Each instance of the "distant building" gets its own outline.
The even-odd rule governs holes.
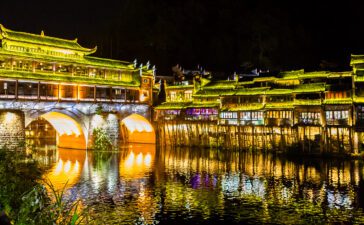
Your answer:
[[[155,119],[159,121],[167,120],[190,121],[208,121],[219,126],[235,126],[244,129],[253,126],[258,134],[268,136],[276,133],[287,134],[289,138],[305,141],[309,140],[336,145],[337,149],[352,146],[354,150],[364,144],[364,83],[364,56],[358,55],[351,55],[351,65],[354,71],[338,72],[319,71],[315,72],[306,72],[302,70],[282,72],[271,76],[256,74],[252,74],[248,76],[236,75],[236,79],[215,81],[196,75],[192,82],[175,84],[166,86],[166,102],[155,108]],[[293,134],[298,135],[293,138]]]

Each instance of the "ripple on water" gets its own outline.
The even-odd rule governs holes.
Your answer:
[[[60,150],[49,159],[50,172],[43,175],[60,186],[70,178],[74,179],[67,188],[67,198],[71,200],[81,199],[84,204],[90,207],[90,215],[94,224],[239,224],[243,223],[296,224],[348,223],[363,223],[364,191],[363,165],[354,161],[345,161],[303,160],[297,161],[271,155],[258,153],[230,152],[216,150],[194,149],[159,149],[133,146],[116,152],[106,153],[80,152]]]

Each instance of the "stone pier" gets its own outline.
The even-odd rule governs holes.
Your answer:
[[[25,117],[24,112],[15,110],[0,110],[0,148],[4,148],[4,147],[13,149],[24,145],[25,137]]]

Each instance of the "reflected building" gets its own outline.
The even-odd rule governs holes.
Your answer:
[[[248,214],[256,219],[271,221],[273,208],[288,207],[294,208],[301,207],[310,207],[323,213],[328,213],[339,208],[345,212],[364,207],[360,190],[364,189],[363,180],[364,167],[360,161],[333,160],[329,161],[312,159],[308,160],[302,159],[298,161],[267,154],[201,149],[163,148],[156,151],[155,145],[127,145],[118,151],[110,152],[85,151],[60,149],[50,156],[50,168],[43,176],[48,179],[60,190],[67,181],[66,198],[73,200],[82,199],[82,204],[90,207],[92,218],[98,223],[113,221],[120,223],[133,223],[138,220],[148,224],[168,217],[177,219],[201,217],[207,220],[218,217],[227,219],[226,215]]]
[[[203,205],[205,200],[210,201],[209,207],[223,208],[224,202],[234,198],[246,198],[250,196],[267,202],[272,201],[282,204],[295,201],[298,197],[313,203],[327,206],[331,208],[340,207],[350,208],[358,206],[358,191],[363,174],[363,166],[357,161],[340,161],[324,162],[320,161],[300,162],[291,161],[268,154],[240,153],[236,152],[224,153],[209,150],[203,151],[186,151],[182,149],[167,149],[159,155],[160,163],[164,163],[162,170],[170,171],[168,176],[163,177],[166,184],[166,201],[173,205],[169,207],[184,207],[189,204],[186,197],[195,194],[195,205]],[[206,188],[213,191],[207,192],[209,196],[202,197],[199,190]]]

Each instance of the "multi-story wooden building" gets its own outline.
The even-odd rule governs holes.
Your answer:
[[[362,135],[364,124],[364,56],[353,55],[351,62],[354,71],[342,72],[331,72],[327,71],[307,72],[303,70],[282,72],[275,76],[265,76],[251,77],[241,82],[237,79],[228,81],[217,81],[200,78],[194,79],[193,84],[166,86],[167,101],[156,108],[155,118],[161,121],[165,121],[178,119],[179,123],[184,123],[189,120],[192,113],[194,120],[207,120],[216,127],[206,142],[210,144],[211,136],[216,136],[215,142],[241,147],[277,148],[301,145],[303,151],[326,152],[335,152],[358,153],[364,143]],[[188,93],[192,93],[192,98],[184,98]],[[173,98],[174,95],[182,97]]]
[[[8,29],[0,24],[0,99],[32,100],[41,101],[67,101],[101,103],[143,103],[152,104],[152,93],[154,81],[154,66],[152,69],[148,64],[144,66],[123,61],[94,57],[89,55],[96,52],[96,48],[86,48],[79,45],[77,39],[69,40],[46,36],[43,31],[40,35],[14,31]]]

